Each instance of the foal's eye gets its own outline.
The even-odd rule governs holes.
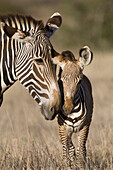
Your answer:
[[[43,65],[43,61],[40,57],[39,59],[35,59],[36,63],[40,65]]]

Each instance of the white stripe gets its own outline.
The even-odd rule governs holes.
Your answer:
[[[81,119],[75,123],[74,124],[74,128],[80,126],[80,125],[83,120],[84,119]]]
[[[23,47],[19,47],[22,48],[22,49],[17,50],[20,52],[17,52],[16,65],[16,70],[18,71],[20,68],[20,66],[24,65],[24,64],[28,58],[29,57],[28,54],[24,54],[24,51],[27,49]],[[22,56],[22,54],[23,54],[23,55]]]
[[[20,26],[19,22],[15,16],[15,19],[17,26],[18,29],[21,29]]]
[[[8,68],[6,63],[5,61],[5,65],[7,73],[8,81],[9,79],[10,83],[14,83],[15,82],[11,80]],[[4,74],[4,76],[5,76],[5,75]]]
[[[60,13],[56,12],[49,18],[53,18],[55,16],[61,16]]]
[[[30,22],[31,29],[34,29],[34,25],[32,19]]]
[[[38,85],[40,84],[36,85],[40,88],[40,90],[36,89],[34,85],[32,84],[28,85],[30,86],[27,86],[27,89],[31,86],[31,87],[41,94],[45,93],[46,94],[49,96],[49,94],[47,90],[48,89],[43,89],[43,88]],[[35,81],[34,80],[30,81],[27,82],[30,83],[28,82],[33,83],[35,84]]]
[[[21,77],[23,77],[23,75],[27,73],[27,72],[31,67],[32,66],[28,63],[22,67],[23,68],[19,70],[21,71],[17,72],[18,77],[22,76]],[[21,73],[20,76],[19,76],[19,73]],[[25,67],[25,71],[24,69]],[[24,70],[24,71],[23,72],[23,70]]]
[[[30,85],[25,88],[28,89],[29,89],[30,86],[34,88],[34,90],[35,88],[37,92],[38,91],[40,93],[45,93],[49,95],[49,93],[47,89],[43,89],[34,79],[31,79],[29,80],[24,83],[23,84],[20,79],[20,82],[25,86],[29,83],[33,83],[31,84]],[[36,89],[34,85],[32,84],[34,84],[40,88],[40,90]]]
[[[50,27],[54,28],[54,31],[60,27],[56,26],[58,25],[52,24],[48,27]]]
[[[70,126],[73,126],[73,123],[68,120],[65,120],[65,123]]]
[[[73,118],[71,119],[77,118],[82,115],[83,111],[83,109],[82,106],[79,112],[75,112],[68,115],[68,117]]]
[[[5,22],[9,27],[9,22],[7,18],[5,21]]]
[[[26,79],[30,74],[33,74],[34,77],[35,77],[36,80],[37,80],[45,85],[47,85],[47,83],[45,81],[43,81],[36,75],[36,73],[32,70],[29,71],[30,72],[25,75],[22,79],[21,78],[29,69],[31,67],[31,64],[29,64],[30,61],[28,62],[27,65],[25,65],[22,67],[22,69],[19,70],[19,72],[17,71],[18,78],[21,79],[20,81],[22,82],[24,79]],[[43,75],[37,67],[38,70],[40,75],[43,78]],[[26,69],[22,72],[23,69]],[[20,72],[21,74],[19,74]],[[27,66],[28,66],[28,67]],[[26,67],[27,67],[27,68]],[[22,73],[21,72],[22,72]]]
[[[36,95],[34,99],[38,98],[41,102],[42,103],[46,103],[46,105],[49,101],[50,100],[44,97],[38,95],[40,94],[37,94],[35,90],[33,88],[30,93],[31,96],[34,91]],[[46,94],[49,96],[47,93]]]
[[[12,27],[16,28],[16,25],[12,18],[11,19]]]
[[[1,64],[0,62],[1,66],[1,83],[2,91],[4,91],[5,90],[7,86],[4,82],[3,77],[4,76],[3,73],[3,65],[2,67],[3,63],[3,57],[4,43],[4,32],[1,28],[1,39],[2,43],[1,50]]]
[[[80,103],[78,103],[78,105],[74,107],[74,109],[78,109],[80,105]]]
[[[18,75],[28,66],[32,64],[29,63],[32,61],[28,60],[28,63],[25,65],[26,60],[25,60],[21,63],[20,64],[17,68],[17,64],[16,67],[16,71]]]

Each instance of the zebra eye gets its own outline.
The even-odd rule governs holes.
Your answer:
[[[40,57],[39,59],[35,59],[36,63],[40,65],[43,65],[43,61]]]

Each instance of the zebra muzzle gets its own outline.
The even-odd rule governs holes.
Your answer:
[[[66,99],[64,104],[63,107],[64,114],[66,115],[70,114],[73,108],[73,102],[72,98],[68,98],[66,95]]]

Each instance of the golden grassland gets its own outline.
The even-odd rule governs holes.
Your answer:
[[[59,137],[58,131],[58,127],[56,119],[52,121],[45,120],[41,114],[40,109],[36,102],[30,96],[18,81],[4,94],[4,101],[2,106],[0,109],[0,169],[3,170],[20,170],[20,169],[24,170],[28,169],[35,170],[60,170],[61,169],[62,148]],[[88,159],[87,169],[96,170],[96,169],[105,170],[103,169],[112,170],[113,168],[113,74],[112,70],[113,58],[112,54],[94,53],[94,58],[91,64],[85,70],[85,74],[88,76],[92,83],[94,100],[94,111],[90,131],[87,142],[87,161]],[[76,144],[76,135],[74,135],[73,140]]]

